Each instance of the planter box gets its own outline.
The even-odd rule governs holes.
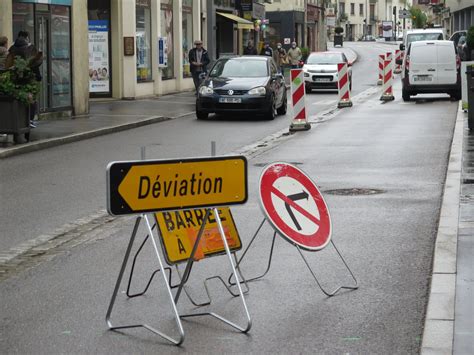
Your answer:
[[[18,101],[9,96],[4,96],[0,95],[0,110],[1,114],[0,119],[0,134],[13,134],[15,143],[19,143],[19,135],[24,134],[27,141],[29,140],[30,127],[29,126],[29,106]]]

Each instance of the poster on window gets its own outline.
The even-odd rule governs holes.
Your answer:
[[[109,72],[109,47],[108,43],[109,27],[109,20],[89,20],[89,91],[92,93],[107,93],[110,91]]]
[[[382,21],[382,32],[383,30],[382,36],[385,38],[392,38],[393,36],[393,22],[391,21]]]

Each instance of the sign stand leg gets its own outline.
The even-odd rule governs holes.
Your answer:
[[[184,332],[179,314],[177,310],[167,278],[154,236],[152,228],[146,215],[142,215],[137,217],[133,231],[120,270],[106,316],[106,321],[110,330],[113,330],[142,327],[158,335],[176,345],[180,345],[184,340]],[[169,295],[179,332],[179,338],[175,339],[146,324],[137,324],[113,326],[110,318],[116,298],[123,276],[137,232],[140,223],[142,218],[145,220],[156,254],[160,268],[162,271],[163,279]]]
[[[134,273],[134,271],[137,259],[150,235],[148,233],[144,239],[142,243],[136,252],[134,256],[133,261],[131,267],[126,293],[128,298],[132,298],[142,296],[146,293],[153,280],[155,275],[161,270],[157,268],[152,274],[149,279],[143,291],[141,292],[133,293],[132,294],[130,290]],[[168,283],[171,289],[179,287],[179,284],[172,285],[172,267],[165,267],[165,270],[168,271]],[[191,296],[184,285],[184,291],[186,295],[192,304],[196,306],[201,306],[197,302],[193,300]],[[181,282],[182,278],[178,269],[178,265],[175,265],[177,273],[179,277]],[[156,227],[156,223],[152,227],[152,231]]]
[[[214,213],[221,237],[233,274],[235,275],[240,296],[247,320],[247,324],[244,328],[213,312],[192,313],[192,314],[181,315],[182,318],[209,315],[214,317],[242,332],[245,333],[249,331],[251,327],[251,320],[239,278],[232,258],[232,254],[228,245],[227,241],[220,217],[217,208],[213,208]],[[205,224],[210,213],[211,209],[207,209],[207,210],[200,232],[196,241],[184,273],[183,277],[186,278],[189,272],[188,270],[193,261],[194,256]],[[184,283],[182,282],[175,297],[176,303],[179,298],[180,292]]]
[[[244,283],[245,283],[257,280],[264,277],[269,271],[270,270],[273,253],[276,237],[276,232],[274,232],[268,260],[267,267],[263,274],[253,277],[249,279],[245,279],[241,274]],[[239,268],[240,264],[243,260],[246,254],[250,248],[252,244],[256,238],[266,219],[264,218],[261,223],[257,229],[250,242],[246,249],[244,251],[242,255],[238,260],[235,267]],[[231,281],[234,274],[231,274],[228,279],[228,283],[232,286],[236,285],[236,283]]]
[[[337,293],[342,289],[349,289],[353,290],[358,289],[358,282],[342,255],[337,248],[334,242],[331,239],[331,243],[338,254],[340,258],[343,262],[346,268],[355,282],[355,286],[340,286],[333,291],[332,292],[328,292],[322,287],[320,283],[309,264],[307,260],[304,256],[302,252],[300,247],[297,245],[295,246],[305,263],[317,284],[323,293],[329,297],[333,296]]]

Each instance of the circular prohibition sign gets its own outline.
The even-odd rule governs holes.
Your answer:
[[[330,216],[326,203],[315,183],[300,169],[290,164],[282,162],[276,162],[265,167],[260,177],[259,190],[261,207],[267,219],[277,232],[285,239],[291,243],[309,251],[315,251],[323,249],[330,242],[332,228]]]

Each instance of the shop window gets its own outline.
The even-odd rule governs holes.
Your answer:
[[[136,55],[137,77],[137,82],[152,80],[152,66],[151,43],[151,0],[136,0]]]
[[[35,38],[34,23],[34,19],[33,4],[19,3],[13,3],[12,11],[13,29],[13,34],[14,38],[8,40],[12,45],[17,35],[20,31],[25,31],[29,32],[31,41]]]
[[[69,7],[61,6],[51,6],[51,62],[52,84],[52,107],[58,107],[69,106],[71,103],[71,81],[70,38],[70,24]]]
[[[161,36],[165,37],[166,39],[167,63],[167,67],[162,69],[162,79],[170,79],[174,78],[174,56],[173,17],[173,0],[162,0],[160,10],[161,8]]]
[[[183,16],[182,23],[182,35],[183,63],[183,77],[191,77],[189,60],[188,58],[188,54],[190,50],[193,46],[193,7],[192,0],[183,0],[182,7]]]

